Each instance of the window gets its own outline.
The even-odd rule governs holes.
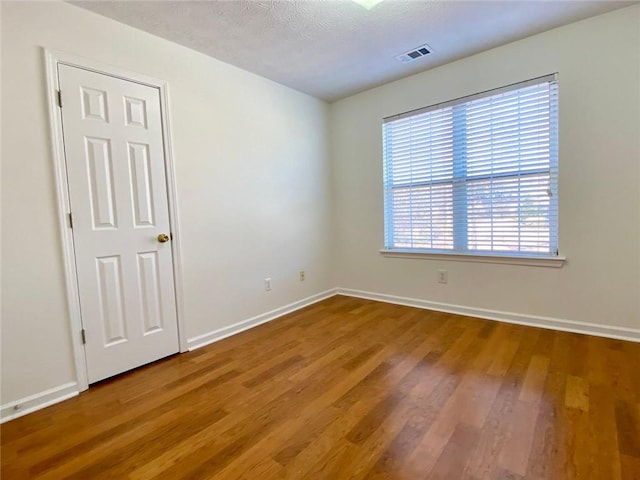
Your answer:
[[[500,256],[557,257],[558,218],[557,197],[558,144],[557,135],[557,84],[555,74],[388,118],[383,124],[385,225],[385,251],[428,253],[445,253]]]

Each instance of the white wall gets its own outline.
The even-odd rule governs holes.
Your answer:
[[[335,241],[333,245],[339,287],[516,314],[631,328],[640,333],[640,6],[635,6],[559,28],[355,95],[332,105],[330,118],[332,146]],[[559,72],[560,112],[559,190],[560,252],[569,259],[562,269],[537,267],[382,257],[379,252],[383,245],[381,118],[554,72]],[[436,284],[436,269],[449,270],[449,285]]]
[[[42,47],[64,51],[168,81],[170,88],[170,107],[182,232],[186,334],[189,339],[290,303],[333,287],[328,250],[330,220],[327,147],[328,106],[323,102],[172,43],[62,2],[1,3],[2,49],[2,332],[2,405],[75,380],[64,280],[61,240],[57,225],[54,173],[50,145],[43,52]],[[273,278],[273,291],[264,292],[263,278]],[[298,271],[303,268],[308,272],[305,283],[298,282]]]

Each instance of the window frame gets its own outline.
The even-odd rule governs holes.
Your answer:
[[[385,173],[383,182],[384,204],[384,248],[379,251],[382,255],[390,257],[440,259],[458,261],[561,267],[566,259],[558,251],[559,235],[558,188],[558,100],[557,96],[558,82],[558,74],[554,73],[486,91],[383,118],[383,169]],[[466,160],[461,162],[456,153],[452,153],[452,171],[450,181],[426,181],[414,182],[429,185],[444,183],[451,185],[452,233],[453,248],[409,248],[390,247],[394,241],[393,218],[389,205],[390,197],[395,188],[402,188],[407,186],[390,186],[387,179],[387,169],[390,161],[387,157],[387,144],[385,126],[388,123],[434,111],[444,112],[446,108],[451,108],[452,124],[451,131],[452,151],[457,131],[467,129],[466,118],[462,124],[454,117],[455,107],[459,111],[470,102],[544,83],[551,83],[553,90],[552,95],[556,96],[551,106],[557,109],[550,112],[549,166],[538,170],[521,171],[505,174],[505,178],[520,178],[524,176],[545,174],[549,175],[551,194],[549,209],[555,212],[555,224],[549,224],[549,236],[550,250],[555,248],[555,252],[540,252],[484,250],[469,250],[467,223],[470,217],[467,209],[463,209],[463,214],[453,212],[459,205],[453,198],[465,198],[466,194],[459,195],[452,190],[462,188],[465,192],[472,181],[481,179],[482,175],[468,176],[466,170]],[[485,175],[489,178],[496,178],[492,175]],[[519,201],[519,208],[523,204]],[[408,186],[415,185],[409,182]]]

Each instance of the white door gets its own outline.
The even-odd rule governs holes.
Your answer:
[[[160,106],[160,91],[156,88],[65,65],[58,65],[58,71],[62,102],[62,119],[81,313],[86,342],[85,347],[89,384],[172,354],[179,350],[163,139]]]

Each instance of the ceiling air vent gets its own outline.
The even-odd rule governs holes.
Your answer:
[[[406,63],[411,62],[432,53],[432,49],[429,45],[425,44],[412,50],[396,56],[395,58],[401,62]]]

